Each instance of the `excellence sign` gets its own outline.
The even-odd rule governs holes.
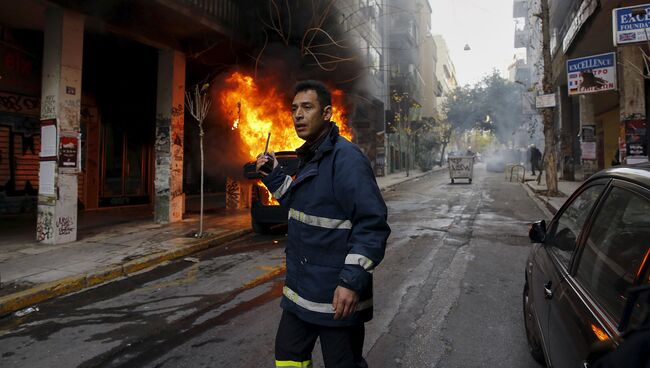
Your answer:
[[[612,18],[614,45],[642,42],[649,40],[650,28],[650,4],[644,4],[635,6],[614,9],[612,13]]]
[[[615,52],[567,60],[567,69],[568,91],[569,95],[585,94],[617,89],[616,66],[616,59]]]

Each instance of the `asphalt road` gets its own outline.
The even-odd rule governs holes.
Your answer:
[[[400,185],[384,193],[389,209],[389,220],[393,230],[384,261],[375,271],[375,318],[367,327],[365,350],[370,367],[538,367],[527,352],[521,309],[524,265],[528,250],[527,223],[544,217],[519,184],[504,182],[502,174],[487,173],[479,166],[475,171],[473,184],[451,184],[445,170]],[[280,315],[279,301],[284,273],[284,233],[273,235],[245,237],[231,243],[120,281],[39,305],[39,311],[20,318],[13,316],[0,320],[0,367],[273,367],[273,337]],[[315,367],[323,367],[318,346],[314,356]]]

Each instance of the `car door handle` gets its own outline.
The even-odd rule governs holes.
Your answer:
[[[552,285],[552,281],[548,281],[544,286],[544,291],[545,299],[551,299],[553,295],[553,293],[551,289]]]

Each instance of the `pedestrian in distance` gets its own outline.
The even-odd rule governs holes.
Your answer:
[[[529,155],[531,166],[532,174],[535,175],[535,171],[537,168],[540,172],[542,171],[541,164],[542,152],[541,154],[540,150],[533,144],[532,143],[529,149]]]
[[[390,229],[387,223],[387,209],[368,160],[358,147],[340,135],[336,123],[332,122],[331,94],[323,83],[316,81],[303,81],[296,84],[292,106],[292,117],[297,135],[306,141],[297,151],[300,160],[298,172],[294,178],[285,174],[272,152],[268,155],[260,154],[257,159],[257,169],[262,173],[264,185],[289,212],[285,286],[281,303],[283,310],[275,341],[275,367],[311,367],[313,350],[316,340],[320,339],[325,367],[368,367],[361,353],[365,336],[364,323],[372,319],[372,271],[382,261]],[[267,174],[259,170],[268,162],[272,162],[272,170]]]

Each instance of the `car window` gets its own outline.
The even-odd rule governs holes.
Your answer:
[[[620,318],[626,301],[626,291],[640,275],[642,265],[650,250],[650,201],[644,197],[626,189],[614,187],[603,203],[593,223],[577,267],[576,279],[612,317],[616,319]]]
[[[561,263],[568,269],[576,244],[579,235],[587,217],[603,190],[606,185],[595,185],[588,188],[578,195],[569,206],[562,214],[556,223],[555,229],[552,233],[553,235],[548,243],[552,252],[556,254]]]

